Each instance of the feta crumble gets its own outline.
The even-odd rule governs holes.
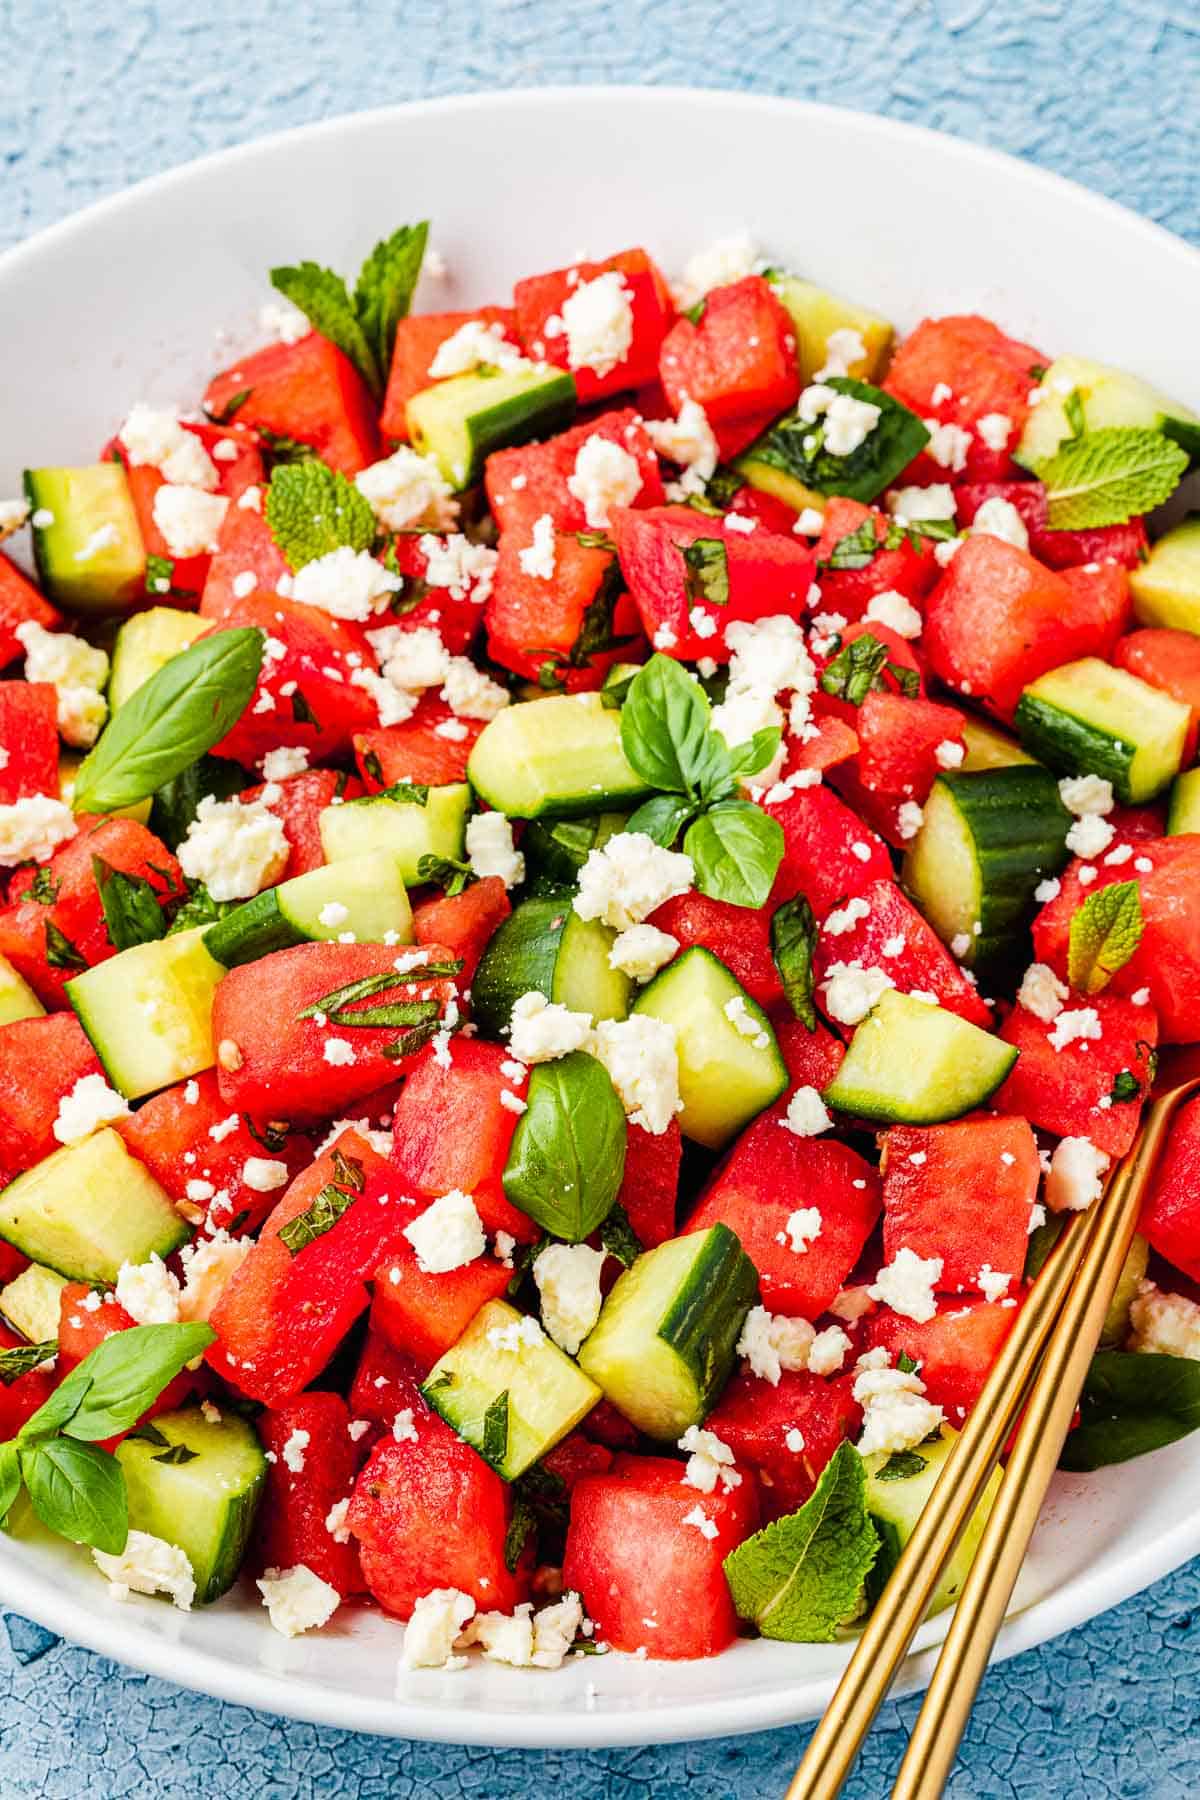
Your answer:
[[[584,506],[587,525],[594,529],[607,529],[610,523],[610,508],[630,506],[642,489],[642,478],[637,459],[620,445],[599,434],[593,434],[584,441],[577,454],[573,471],[567,481],[568,492]]]
[[[178,1301],[178,1317],[185,1322],[207,1321],[228,1284],[252,1250],[254,1241],[248,1237],[233,1238],[222,1229],[211,1231],[184,1246],[179,1255],[185,1282]]]
[[[522,995],[514,1005],[511,1017],[510,1046],[514,1058],[520,1063],[531,1064],[553,1060],[586,1047],[591,1034],[591,1014],[571,1011],[559,1003],[551,1003],[539,992],[535,990]]]
[[[1102,1194],[1102,1177],[1110,1165],[1110,1157],[1084,1136],[1063,1137],[1055,1148],[1044,1183],[1044,1199],[1050,1211],[1057,1212],[1084,1210]]]
[[[689,310],[715,288],[729,285],[754,272],[760,260],[758,250],[749,233],[742,231],[724,236],[690,257],[684,267],[683,275],[675,290],[676,303],[681,311]]]
[[[927,1322],[935,1316],[937,1309],[934,1289],[943,1272],[943,1258],[922,1258],[906,1246],[899,1250],[891,1263],[880,1269],[874,1284],[867,1288],[868,1295],[904,1317],[919,1323]]]
[[[1073,1042],[1095,1041],[1101,1039],[1103,1028],[1097,1009],[1093,1007],[1082,1007],[1069,1010],[1060,1010],[1055,1017],[1048,1039],[1055,1051],[1060,1052]]]
[[[229,502],[225,497],[208,493],[198,487],[166,483],[155,492],[152,509],[153,519],[172,557],[182,559],[208,554],[217,549],[217,539]]]
[[[196,1585],[190,1560],[182,1549],[157,1537],[137,1529],[130,1529],[123,1550],[115,1554],[92,1548],[93,1561],[109,1583],[112,1598],[124,1600],[133,1592],[148,1594],[163,1593],[169,1595],[174,1606],[182,1610],[191,1610]]]
[[[797,1255],[805,1253],[821,1234],[823,1223],[822,1213],[815,1206],[794,1210],[785,1221],[784,1231],[778,1235],[778,1240]]]
[[[522,572],[528,576],[548,581],[554,578],[556,560],[554,522],[551,514],[545,513],[538,517],[533,526],[530,545],[519,550],[518,559]]]
[[[720,1481],[723,1491],[729,1492],[742,1484],[742,1475],[734,1468],[735,1458],[733,1450],[714,1432],[692,1424],[678,1441],[678,1447],[689,1456],[682,1479],[686,1484],[705,1494],[712,1494]]]
[[[217,469],[197,434],[186,429],[173,412],[152,408],[139,402],[132,410],[122,426],[118,435],[131,467],[149,466],[157,469],[167,483],[212,492],[218,488],[220,476]]]
[[[256,1583],[261,1593],[272,1627],[286,1637],[294,1637],[309,1629],[322,1626],[330,1619],[340,1603],[340,1596],[335,1588],[315,1574],[307,1565],[300,1564],[287,1570],[268,1568]]]
[[[109,1086],[103,1075],[94,1073],[77,1079],[70,1091],[60,1099],[52,1129],[54,1137],[62,1144],[74,1143],[88,1136],[100,1127],[129,1116],[129,1108],[125,1100]]]
[[[453,526],[458,516],[458,504],[436,461],[419,453],[407,445],[401,445],[388,457],[367,467],[355,477],[355,485],[368,501],[381,525],[394,532],[421,526],[431,531],[445,531]]]
[[[567,1354],[574,1357],[597,1321],[602,1303],[600,1276],[606,1254],[587,1245],[552,1243],[539,1254],[533,1264],[533,1275],[539,1293],[542,1322],[549,1336]]]
[[[1153,1281],[1143,1279],[1130,1309],[1130,1334],[1127,1347],[1135,1352],[1183,1357],[1200,1361],[1200,1305],[1183,1295],[1160,1290]]]
[[[1013,503],[999,496],[987,498],[978,508],[970,528],[970,535],[987,535],[1008,543],[1023,551],[1028,551],[1029,543],[1028,529],[1020,512]]]
[[[694,882],[694,865],[688,856],[661,848],[645,833],[624,831],[612,837],[601,848],[592,850],[579,874],[579,891],[573,902],[575,912],[584,920],[599,919],[619,933],[641,922],[667,900],[688,891]]]
[[[884,992],[895,987],[895,981],[878,967],[865,968],[858,959],[849,963],[837,962],[829,965],[820,987],[827,1015],[838,1023],[857,1026],[878,1002]]]
[[[864,1409],[864,1426],[857,1447],[863,1457],[879,1452],[890,1454],[916,1447],[944,1422],[943,1409],[924,1398],[924,1385],[917,1374],[886,1367],[864,1366],[861,1358],[852,1395]]]
[[[526,360],[519,349],[506,338],[501,324],[476,318],[468,320],[441,343],[428,367],[427,374],[434,381],[470,372],[480,367],[517,368]]]
[[[810,1354],[817,1335],[811,1323],[803,1319],[771,1314],[764,1306],[756,1305],[747,1313],[735,1352],[748,1363],[751,1373],[773,1386],[778,1385],[783,1370],[802,1370],[810,1366]]]
[[[65,741],[75,748],[90,748],[107,718],[108,706],[101,692],[109,675],[109,657],[71,632],[49,632],[36,621],[28,620],[17,626],[14,634],[25,652],[24,674],[27,681],[53,684],[57,691],[57,726]]]
[[[1057,976],[1050,966],[1036,961],[1026,970],[1017,994],[1018,1003],[1026,1010],[1047,1024],[1052,1024],[1062,1011],[1064,1003],[1069,996],[1069,989]]]
[[[607,376],[626,358],[632,345],[634,324],[631,291],[620,271],[606,271],[589,281],[580,283],[562,305],[561,318],[567,341],[568,365],[572,370],[589,369],[599,377]]]
[[[433,1590],[418,1598],[405,1628],[401,1668],[420,1668],[458,1669],[467,1666],[467,1657],[454,1654],[455,1641],[476,1612],[475,1599],[459,1590],[451,1588]]]
[[[684,1515],[681,1522],[684,1526],[696,1528],[708,1541],[714,1540],[719,1534],[719,1528],[716,1522],[706,1514],[700,1506],[696,1505],[692,1507],[688,1513]]]
[[[180,1282],[156,1253],[152,1253],[148,1261],[141,1264],[122,1263],[118,1271],[115,1289],[117,1301],[138,1324],[177,1323],[179,1318]]]
[[[584,1046],[604,1065],[630,1120],[653,1135],[661,1135],[682,1108],[675,1027],[663,1020],[636,1014],[624,1020],[600,1021]]]
[[[923,626],[922,615],[907,598],[894,590],[884,590],[871,596],[865,616],[869,622],[877,622],[908,641],[920,636]]]
[[[282,1459],[286,1467],[294,1474],[303,1473],[305,1466],[305,1452],[311,1441],[311,1433],[298,1427],[293,1429],[283,1446]]]
[[[291,598],[341,620],[364,623],[373,618],[403,586],[403,578],[389,571],[366,550],[355,551],[348,546],[342,546],[306,563],[293,577]]]
[[[1110,846],[1116,834],[1115,828],[1107,819],[1095,814],[1088,814],[1076,818],[1066,834],[1066,846],[1074,855],[1086,858],[1095,858]]]
[[[610,967],[641,983],[648,982],[674,955],[681,945],[674,936],[649,924],[643,923],[631,926],[618,934],[609,951],[608,961]]]
[[[70,807],[63,802],[43,794],[34,794],[0,805],[0,867],[11,868],[28,861],[46,862],[60,844],[75,836],[78,826]]]
[[[418,1267],[425,1273],[447,1273],[471,1263],[486,1252],[487,1244],[481,1220],[471,1196],[455,1188],[431,1203],[402,1233],[416,1252]]]
[[[473,872],[481,878],[499,876],[507,889],[518,885],[525,877],[525,858],[514,846],[513,829],[510,821],[501,811],[474,814],[467,823],[465,838],[466,852]]]
[[[805,1085],[797,1088],[791,1097],[785,1115],[778,1123],[799,1137],[807,1137],[819,1135],[832,1127],[832,1118],[824,1104],[819,1091],[813,1086]]]
[[[703,410],[697,402],[686,396],[681,399],[678,415],[674,420],[644,420],[644,428],[657,453],[683,470],[681,480],[668,490],[668,498],[685,500],[689,495],[702,493],[719,462],[719,446]]]
[[[260,766],[266,783],[277,783],[308,770],[310,752],[305,746],[292,746],[280,746],[266,753]]]
[[[235,797],[219,801],[209,794],[201,799],[184,841],[178,846],[177,855],[181,868],[190,880],[203,882],[213,900],[222,901],[250,898],[281,876],[290,855],[290,845],[281,821],[268,807],[263,796],[247,802]]]

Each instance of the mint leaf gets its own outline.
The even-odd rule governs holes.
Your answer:
[[[129,875],[115,868],[99,856],[92,855],[92,869],[100,899],[109,941],[118,952],[160,938],[166,934],[166,919],[155,888],[145,877]]]
[[[928,1459],[911,1450],[892,1452],[887,1461],[875,1472],[875,1480],[882,1482],[889,1482],[908,1479],[921,1473],[928,1465]]]
[[[880,416],[861,444],[847,456],[834,455],[825,448],[825,428],[822,422],[809,423],[800,418],[798,408],[780,419],[744,453],[747,460],[778,468],[802,484],[823,494],[847,496],[866,503],[875,499],[929,442],[929,432],[919,418],[899,401],[873,385],[847,377],[834,377],[823,385],[879,408]]]
[[[229,732],[253,697],[261,666],[264,638],[260,629],[248,627],[220,631],[202,638],[174,656],[143,683],[115,713],[99,741],[77,770],[74,805],[78,812],[110,812],[133,804],[156,792],[193,763]]]
[[[1138,1100],[1142,1091],[1140,1083],[1130,1070],[1124,1068],[1115,1077],[1109,1097],[1114,1104],[1125,1103]]]
[[[304,261],[298,265],[275,267],[270,272],[271,284],[306,316],[313,328],[347,356],[373,392],[379,392],[379,376],[373,349],[343,279],[331,271],[312,261]]]
[[[49,1340],[39,1343],[18,1345],[0,1352],[0,1386],[10,1386],[21,1377],[55,1356],[57,1352],[57,1340]]]
[[[750,1537],[724,1559],[724,1568],[738,1616],[755,1624],[764,1637],[796,1642],[830,1642],[839,1629],[855,1617],[862,1602],[863,1584],[879,1551],[879,1538],[865,1508],[865,1475],[861,1458],[851,1445],[843,1441],[824,1470],[812,1496],[798,1511],[780,1518]]]
[[[285,1223],[278,1232],[279,1239],[293,1256],[331,1230],[355,1202],[357,1194],[330,1183],[320,1190],[308,1208]]]
[[[370,348],[376,373],[376,392],[382,392],[390,371],[397,324],[408,314],[424,256],[428,234],[428,221],[400,227],[389,237],[377,243],[362,266],[354,292],[354,307],[361,330]]]
[[[418,882],[440,885],[447,897],[455,897],[479,879],[469,863],[452,857],[438,856],[426,853],[420,856],[417,866]]]
[[[871,564],[879,547],[875,515],[869,515],[856,527],[836,542],[827,558],[817,560],[817,574],[827,571],[858,570]]]
[[[20,1452],[20,1469],[35,1512],[46,1528],[67,1539],[117,1555],[124,1549],[129,1529],[124,1474],[115,1457],[93,1444],[57,1437],[24,1446]]]
[[[697,889],[705,895],[747,908],[758,908],[766,902],[784,853],[784,833],[779,823],[750,801],[725,800],[711,806],[685,833],[683,848],[695,865]]]
[[[813,1033],[818,1028],[814,1000],[814,979],[813,962],[818,932],[812,907],[804,896],[797,895],[777,908],[772,916],[770,929],[772,953],[786,998],[795,1016]]]
[[[625,1111],[605,1067],[592,1056],[578,1051],[531,1069],[524,1112],[519,1118],[503,1174],[503,1187],[508,1198],[552,1235],[574,1243],[586,1238],[609,1214],[619,1192],[624,1172],[627,1137]]]
[[[822,691],[858,707],[872,690],[886,691],[885,673],[891,675],[904,695],[914,698],[919,690],[919,676],[915,670],[893,662],[888,645],[870,633],[863,633],[846,644],[828,664],[821,675]]]
[[[265,516],[276,543],[293,572],[333,550],[346,547],[355,551],[370,550],[376,537],[375,517],[368,501],[344,475],[318,460],[280,465],[274,472],[267,490]]]
[[[719,606],[727,606],[729,599],[729,575],[726,545],[722,539],[697,538],[688,543],[678,545],[686,568],[685,587],[689,603],[704,602]]]
[[[436,1000],[389,1002],[381,1006],[352,1008],[356,1002],[394,988],[411,988],[413,983],[394,971],[385,971],[379,974],[364,977],[331,991],[297,1013],[297,1019],[310,1019],[323,1014],[331,1024],[341,1027],[409,1026],[423,1024],[437,1017],[441,1008]],[[426,979],[434,973],[434,965],[422,965],[414,973],[415,978]]]
[[[653,787],[669,793],[683,793],[695,798],[715,798],[731,790],[732,782],[729,752],[722,737],[711,726],[711,706],[697,682],[673,659],[656,652],[633,680],[621,711],[621,738],[625,755],[637,772]]]
[[[1182,1438],[1200,1426],[1200,1362],[1180,1357],[1104,1350],[1093,1357],[1081,1398],[1081,1424],[1067,1435],[1058,1465],[1062,1468],[1080,1473],[1127,1460]]]
[[[1086,529],[1121,523],[1147,512],[1165,501],[1175,489],[1189,464],[1186,451],[1156,430],[1134,427],[1107,427],[1064,442],[1051,458],[1038,464],[1035,472],[1046,488],[1049,526],[1054,529]]]
[[[1109,885],[1090,894],[1071,919],[1069,935],[1068,976],[1070,984],[1077,992],[1089,995],[1102,991],[1114,974],[1128,962],[1139,946],[1144,926],[1138,881],[1130,880]]]

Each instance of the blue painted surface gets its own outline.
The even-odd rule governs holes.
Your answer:
[[[0,247],[137,178],[271,129],[420,95],[561,81],[697,82],[829,100],[912,119],[1016,152],[1081,180],[1200,242],[1200,108],[1184,103],[1200,91],[1200,18],[1186,0],[782,0],[411,0],[401,5],[249,0],[0,0]],[[800,1729],[699,1745],[577,1755],[501,1753],[393,1743],[274,1720],[129,1673],[10,1615],[0,1636],[0,1795],[16,1800],[296,1796],[471,1796],[517,1800],[566,1781],[578,1799],[748,1800],[781,1792],[805,1738]],[[1200,1734],[1196,1733],[1200,1562],[1081,1629],[994,1671],[985,1682],[950,1790],[953,1800],[1024,1800],[1086,1791],[1091,1800],[1183,1800],[1200,1792]],[[856,1800],[877,1800],[887,1792],[917,1701],[888,1707],[846,1792]]]

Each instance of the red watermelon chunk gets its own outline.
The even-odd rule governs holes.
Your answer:
[[[402,724],[357,733],[354,738],[355,758],[366,792],[374,792],[405,780],[434,787],[464,781],[471,751],[483,728],[483,720],[457,719],[448,705],[426,692],[411,717]]]
[[[1191,709],[1191,721],[1183,747],[1182,767],[1189,768],[1195,759],[1198,732],[1200,728],[1200,636],[1183,630],[1167,628],[1145,628],[1128,633],[1118,641],[1112,657],[1113,663],[1172,696]]]
[[[668,286],[659,270],[642,248],[632,248],[599,262],[581,260],[568,267],[519,281],[512,292],[519,335],[529,357],[573,372],[580,401],[584,405],[652,381],[657,371],[659,350],[675,312]],[[630,347],[614,367],[601,374],[590,365],[571,367],[569,336],[563,324],[563,307],[582,286],[615,272],[633,317]]]
[[[829,1380],[805,1371],[784,1370],[775,1386],[749,1373],[736,1374],[705,1423],[734,1453],[737,1467],[750,1467],[760,1480],[762,1508],[767,1517],[778,1517],[795,1510],[810,1497],[822,1472],[842,1441],[859,1435],[863,1411],[853,1397],[853,1376]],[[802,1442],[793,1450],[787,1438],[798,1431]]]
[[[1142,1101],[1152,1078],[1159,1025],[1153,1008],[1106,993],[1072,999],[1052,1026],[1017,1004],[998,1034],[1020,1052],[1015,1068],[990,1102],[997,1111],[1022,1116],[1035,1125],[1060,1136],[1083,1136],[1114,1158],[1127,1151],[1137,1130]],[[1134,1098],[1114,1098],[1114,1085],[1121,1074],[1131,1075],[1139,1087]],[[1068,1039],[1072,1021],[1098,1023],[1101,1035]],[[1094,1012],[1095,1021],[1080,1017]]]
[[[44,1364],[21,1375],[6,1385],[0,1383],[0,1431],[5,1439],[14,1438],[24,1424],[49,1398],[61,1377],[56,1367]],[[0,1352],[23,1347],[26,1341],[0,1320]]]
[[[62,1012],[18,1020],[0,1026],[0,1176],[11,1177],[30,1167],[62,1146],[52,1131],[61,1101],[81,1078],[105,1074],[91,1044],[73,1013]]]
[[[934,1285],[945,1293],[984,1288],[979,1276],[984,1268],[1019,1279],[1025,1262],[1031,1213],[1041,1177],[1036,1140],[1025,1119],[981,1116],[931,1128],[891,1127],[884,1135],[884,1258],[891,1263],[903,1247],[923,1258],[940,1258],[944,1267]]]
[[[624,1209],[635,1234],[644,1249],[652,1249],[674,1235],[682,1151],[682,1139],[677,1120],[671,1120],[666,1131],[654,1135],[632,1121],[628,1125],[624,1174],[617,1201]]]
[[[512,1275],[511,1267],[486,1254],[448,1272],[426,1273],[419,1265],[416,1251],[403,1233],[403,1226],[417,1218],[426,1208],[422,1201],[397,1208],[397,1234],[375,1272],[371,1325],[393,1348],[412,1358],[423,1374],[460,1338],[475,1315],[487,1301],[503,1297]]]
[[[818,785],[797,789],[785,799],[766,803],[765,810],[781,824],[785,839],[785,849],[772,896],[773,906],[799,893],[808,899],[818,919],[850,895],[859,893],[880,879],[891,880],[893,866],[885,844],[829,787]]]
[[[817,1021],[815,1030],[811,1030],[792,1013],[790,1006],[783,1002],[772,1008],[770,1019],[780,1051],[787,1065],[790,1087],[811,1086],[822,1092],[832,1082],[845,1055],[845,1045],[821,1021]]]
[[[378,1332],[368,1327],[348,1397],[353,1426],[368,1422],[374,1431],[381,1427],[390,1433],[397,1412],[408,1408],[424,1412],[425,1403],[419,1392],[422,1373],[412,1359],[396,1351]],[[362,1443],[369,1445],[374,1439],[369,1433],[359,1433]]]
[[[438,896],[417,904],[413,913],[415,940],[420,946],[444,946],[455,960],[462,960],[463,967],[458,979],[464,994],[469,987],[484,948],[512,909],[501,877],[489,876],[473,883],[460,894]]]
[[[765,279],[752,274],[705,295],[698,324],[685,317],[676,321],[661,348],[660,375],[670,406],[677,413],[688,398],[700,406],[713,428],[753,423],[757,431],[795,404],[800,392],[794,329],[789,315]],[[724,443],[721,451],[726,457],[736,452]]]
[[[1200,1099],[1193,1099],[1180,1108],[1172,1124],[1169,1139],[1141,1215],[1139,1230],[1162,1257],[1195,1281],[1200,1281]]]
[[[489,506],[502,532],[512,532],[526,543],[538,517],[549,514],[558,533],[575,533],[596,529],[587,518],[585,505],[570,488],[580,450],[594,437],[612,442],[636,460],[642,486],[631,503],[638,507],[661,507],[665,498],[656,454],[635,408],[624,408],[605,413],[543,442],[498,450],[488,457],[484,473]]]
[[[1028,415],[1030,394],[1037,382],[1033,370],[1047,366],[1048,358],[1032,346],[1010,338],[991,321],[978,315],[954,315],[922,320],[894,354],[884,384],[887,390],[920,415],[975,431],[982,417],[998,413],[1010,420],[1009,442],[1015,442]]]
[[[313,331],[294,344],[274,344],[246,358],[212,380],[204,396],[204,407],[211,417],[220,420],[236,399],[236,423],[311,444],[328,464],[351,477],[377,458],[379,448],[375,408],[367,387],[349,359],[331,343]]]
[[[822,610],[838,613],[851,622],[862,619],[873,596],[888,590],[915,601],[929,591],[940,573],[929,539],[903,537],[895,548],[879,547],[860,567],[831,567],[831,559],[857,562],[863,553],[846,543],[871,519],[877,544],[882,547],[889,531],[889,522],[881,511],[849,498],[834,496],[826,502],[821,533],[815,547]]]
[[[386,437],[401,441],[410,439],[406,411],[407,402],[417,393],[431,385],[430,366],[442,345],[465,325],[477,320],[486,326],[498,326],[505,339],[519,349],[515,313],[511,308],[488,305],[475,310],[411,315],[399,321],[396,328],[392,360],[379,427]]]
[[[52,630],[64,623],[61,616],[43,597],[33,583],[7,556],[0,552],[0,669],[24,653],[16,634],[17,626],[30,621],[41,624],[45,629]]]
[[[894,1359],[903,1353],[920,1365],[919,1372],[929,1400],[943,1408],[949,1423],[957,1427],[977,1401],[992,1366],[1016,1318],[1019,1302],[1015,1296],[997,1302],[941,1300],[936,1316],[920,1324],[884,1308],[872,1316],[864,1325],[867,1348],[884,1347]]]
[[[771,949],[770,916],[766,909],[749,909],[703,895],[697,890],[689,891],[666,902],[650,916],[649,923],[677,938],[682,949],[699,944],[711,951],[726,966],[756,1002],[765,1008],[781,997],[782,989]]]
[[[492,592],[485,611],[489,656],[503,667],[556,690],[575,691],[599,687],[609,666],[625,655],[639,638],[637,621],[627,600],[616,589],[617,566],[611,550],[581,543],[574,535],[555,533],[553,572],[548,578],[527,572],[520,561],[533,539],[531,530],[502,532]]]
[[[858,710],[857,729],[859,740],[857,775],[863,789],[873,799],[880,828],[899,848],[913,832],[906,828],[901,808],[908,804],[923,805],[939,772],[959,766],[965,757],[964,718],[958,709],[925,699],[911,698],[879,690],[868,693]]]
[[[991,499],[1003,499],[1016,509],[1031,536],[1046,526],[1047,508],[1045,488],[1039,480],[1014,480],[965,483],[955,488],[956,520],[962,529],[972,526],[981,507]],[[1048,559],[1038,555],[1038,560],[1053,566]]]
[[[291,1569],[302,1563],[344,1597],[363,1591],[364,1584],[356,1547],[342,1525],[342,1542],[326,1523],[332,1509],[351,1494],[361,1454],[349,1434],[350,1414],[345,1401],[337,1393],[316,1391],[303,1394],[279,1407],[263,1410],[255,1425],[268,1458],[266,1485],[257,1517],[251,1560],[254,1569]]]
[[[1149,555],[1149,544],[1143,519],[1135,518],[1124,523],[1078,530],[1036,529],[1031,532],[1030,548],[1033,554],[1048,567],[1061,570],[1088,564],[1112,562],[1127,570],[1136,569]]]
[[[13,681],[0,682],[0,744],[6,753],[0,772],[0,804],[10,804],[24,797],[40,794],[59,796],[57,704],[57,690],[53,682]]]
[[[991,1012],[968,977],[927,922],[892,880],[881,878],[858,893],[853,902],[828,915],[819,936],[813,964],[817,983],[824,981],[833,964],[859,962],[865,968],[879,967],[886,972],[900,992],[934,994],[941,1006],[986,1029],[991,1025]],[[870,911],[859,917],[863,905]]]

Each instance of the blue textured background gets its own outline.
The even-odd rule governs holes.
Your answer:
[[[92,199],[172,164],[278,127],[420,95],[555,81],[698,82],[825,99],[932,125],[1024,155],[1091,185],[1200,242],[1200,16],[1190,0],[724,0],[414,0],[400,6],[262,0],[0,0],[0,245],[13,242]],[[515,1800],[564,1780],[579,1798],[745,1800],[781,1792],[804,1741],[799,1730],[683,1747],[544,1756],[393,1743],[274,1720],[130,1674],[11,1615],[0,1633],[0,1796],[50,1800],[212,1796],[470,1796]],[[986,1680],[950,1791],[955,1800],[1011,1800],[1087,1791],[1092,1800],[1200,1794],[1200,1734],[1196,1733],[1200,1562],[1084,1628],[998,1669]],[[847,1793],[857,1800],[885,1795],[917,1700],[887,1708]]]

